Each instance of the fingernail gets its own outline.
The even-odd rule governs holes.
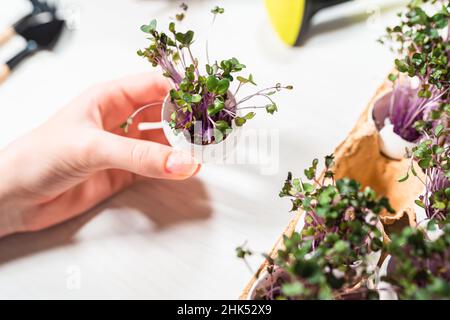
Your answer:
[[[172,152],[169,156],[166,162],[166,171],[169,173],[178,175],[183,176],[190,176],[194,174],[198,169],[198,165],[192,157],[188,154],[181,152]]]

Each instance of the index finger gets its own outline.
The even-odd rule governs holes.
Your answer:
[[[128,116],[137,109],[145,105],[156,102],[162,102],[170,89],[170,85],[167,79],[155,73],[146,73],[111,81],[97,86],[94,90],[99,110],[103,117],[107,117],[112,113],[116,116],[119,114]],[[148,115],[154,113],[155,117],[151,117],[154,121],[158,121],[160,111],[156,112],[150,109],[146,114]]]

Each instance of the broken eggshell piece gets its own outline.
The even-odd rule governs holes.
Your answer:
[[[394,289],[391,284],[380,279],[387,275],[388,271],[389,268],[393,268],[394,267],[392,263],[392,258],[391,256],[387,256],[383,262],[380,268],[377,273],[376,278],[377,276],[377,283],[376,285],[379,293],[380,299],[381,300],[398,300],[398,297]]]

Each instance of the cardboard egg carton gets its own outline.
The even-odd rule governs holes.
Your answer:
[[[380,86],[354,127],[347,137],[334,151],[335,159],[334,171],[337,179],[346,177],[357,180],[364,187],[368,186],[375,190],[378,196],[384,196],[388,198],[391,205],[395,210],[396,214],[382,213],[381,218],[385,231],[384,239],[389,242],[389,234],[408,225],[416,226],[415,205],[414,201],[423,193],[424,188],[420,180],[413,177],[404,182],[397,181],[405,175],[411,164],[411,159],[395,160],[389,159],[380,153],[379,142],[380,137],[373,121],[369,120],[369,112],[376,101],[391,89],[391,84],[387,82]],[[279,250],[283,245],[283,236],[291,236],[296,229],[304,212],[298,211],[270,252],[270,257],[274,258]],[[240,299],[247,299],[251,298],[253,288],[267,267],[267,262],[264,262],[253,276],[241,294]],[[421,171],[417,169],[419,175]]]

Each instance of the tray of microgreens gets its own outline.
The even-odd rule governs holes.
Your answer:
[[[341,300],[360,299],[450,299],[450,150],[449,146],[450,88],[450,1],[426,1],[411,1],[403,12],[399,13],[399,24],[388,28],[381,42],[391,44],[396,53],[395,69],[378,90],[347,139],[336,148],[334,155],[326,157],[323,170],[318,173],[319,160],[315,160],[304,172],[304,177],[294,179],[290,173],[280,192],[281,197],[290,199],[295,216],[272,251],[263,255],[264,262],[254,275],[242,294],[242,299],[283,300],[329,299]],[[254,252],[247,245],[236,248],[237,256],[246,261]]]

